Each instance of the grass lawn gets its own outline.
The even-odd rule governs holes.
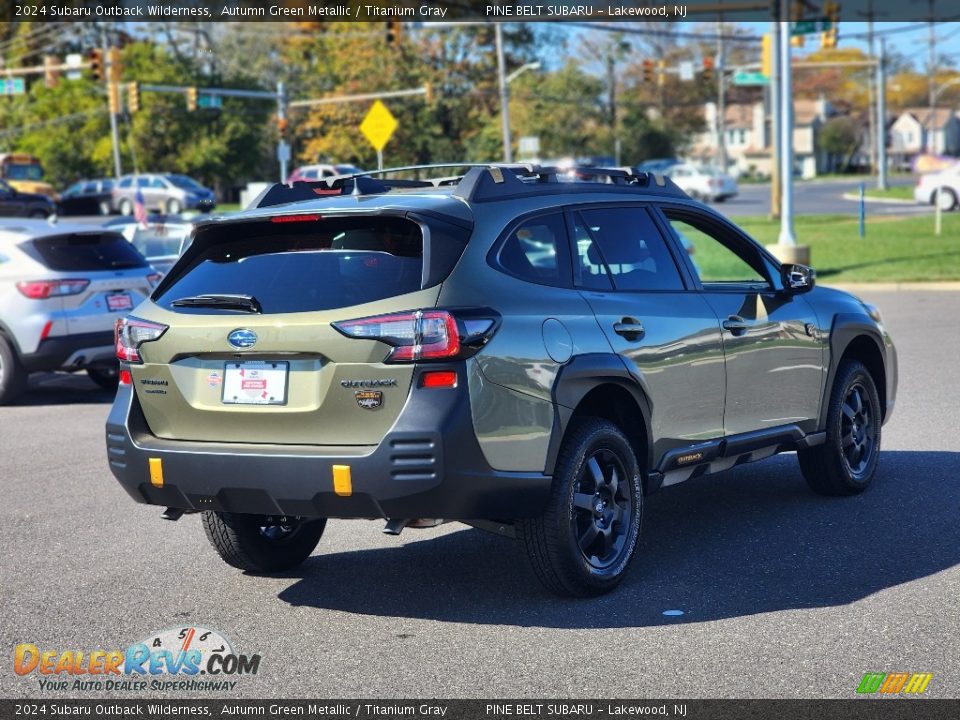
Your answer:
[[[872,198],[895,199],[913,200],[913,193],[914,187],[911,185],[899,185],[890,187],[885,190],[881,190],[878,188],[867,188],[864,196]]]
[[[934,215],[899,217],[888,216],[870,217],[868,209],[866,236],[861,239],[858,235],[858,222],[856,216],[836,215],[798,216],[795,222],[795,233],[798,243],[810,246],[812,263],[824,284],[851,282],[941,281],[960,280],[960,212],[943,213],[942,235],[934,236]],[[763,245],[776,244],[779,232],[779,221],[772,221],[764,217],[740,217],[733,220]],[[709,262],[709,258],[698,253],[695,259],[702,264]]]

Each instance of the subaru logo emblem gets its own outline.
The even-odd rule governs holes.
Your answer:
[[[236,329],[229,334],[227,338],[228,342],[234,347],[238,349],[248,349],[255,345],[258,339],[256,333],[248,329]]]

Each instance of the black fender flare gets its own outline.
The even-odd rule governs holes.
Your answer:
[[[650,473],[653,451],[653,442],[651,425],[652,405],[642,386],[639,378],[631,372],[618,355],[610,353],[589,353],[575,356],[560,368],[552,390],[552,399],[556,410],[545,465],[545,474],[552,476],[564,435],[575,410],[586,395],[598,386],[612,384],[623,388],[634,400],[641,413],[646,436],[645,440],[647,451],[646,466],[640,469],[645,473]]]
[[[838,313],[834,316],[829,339],[829,359],[827,376],[821,401],[818,428],[822,431],[826,426],[826,416],[833,384],[840,361],[850,343],[857,338],[863,336],[869,337],[875,344],[884,365],[885,376],[889,375],[885,346],[881,332],[876,323],[867,314],[853,313]]]

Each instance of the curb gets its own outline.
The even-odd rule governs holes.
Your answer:
[[[830,284],[825,281],[817,284],[853,293],[862,292],[905,292],[909,291],[960,292],[960,281],[934,281],[930,282],[888,282],[866,283],[852,283]]]
[[[898,198],[881,198],[866,196],[865,195],[864,200],[865,203],[877,203],[898,204],[922,206],[922,203],[917,203],[913,200]],[[858,193],[844,193],[841,197],[846,200],[855,201],[861,200]]]

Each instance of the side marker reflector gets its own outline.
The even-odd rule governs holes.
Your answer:
[[[150,482],[155,487],[162,488],[164,485],[163,471],[161,458],[149,458]]]
[[[352,495],[352,486],[351,469],[349,465],[332,465],[334,493],[339,496],[348,496]]]

